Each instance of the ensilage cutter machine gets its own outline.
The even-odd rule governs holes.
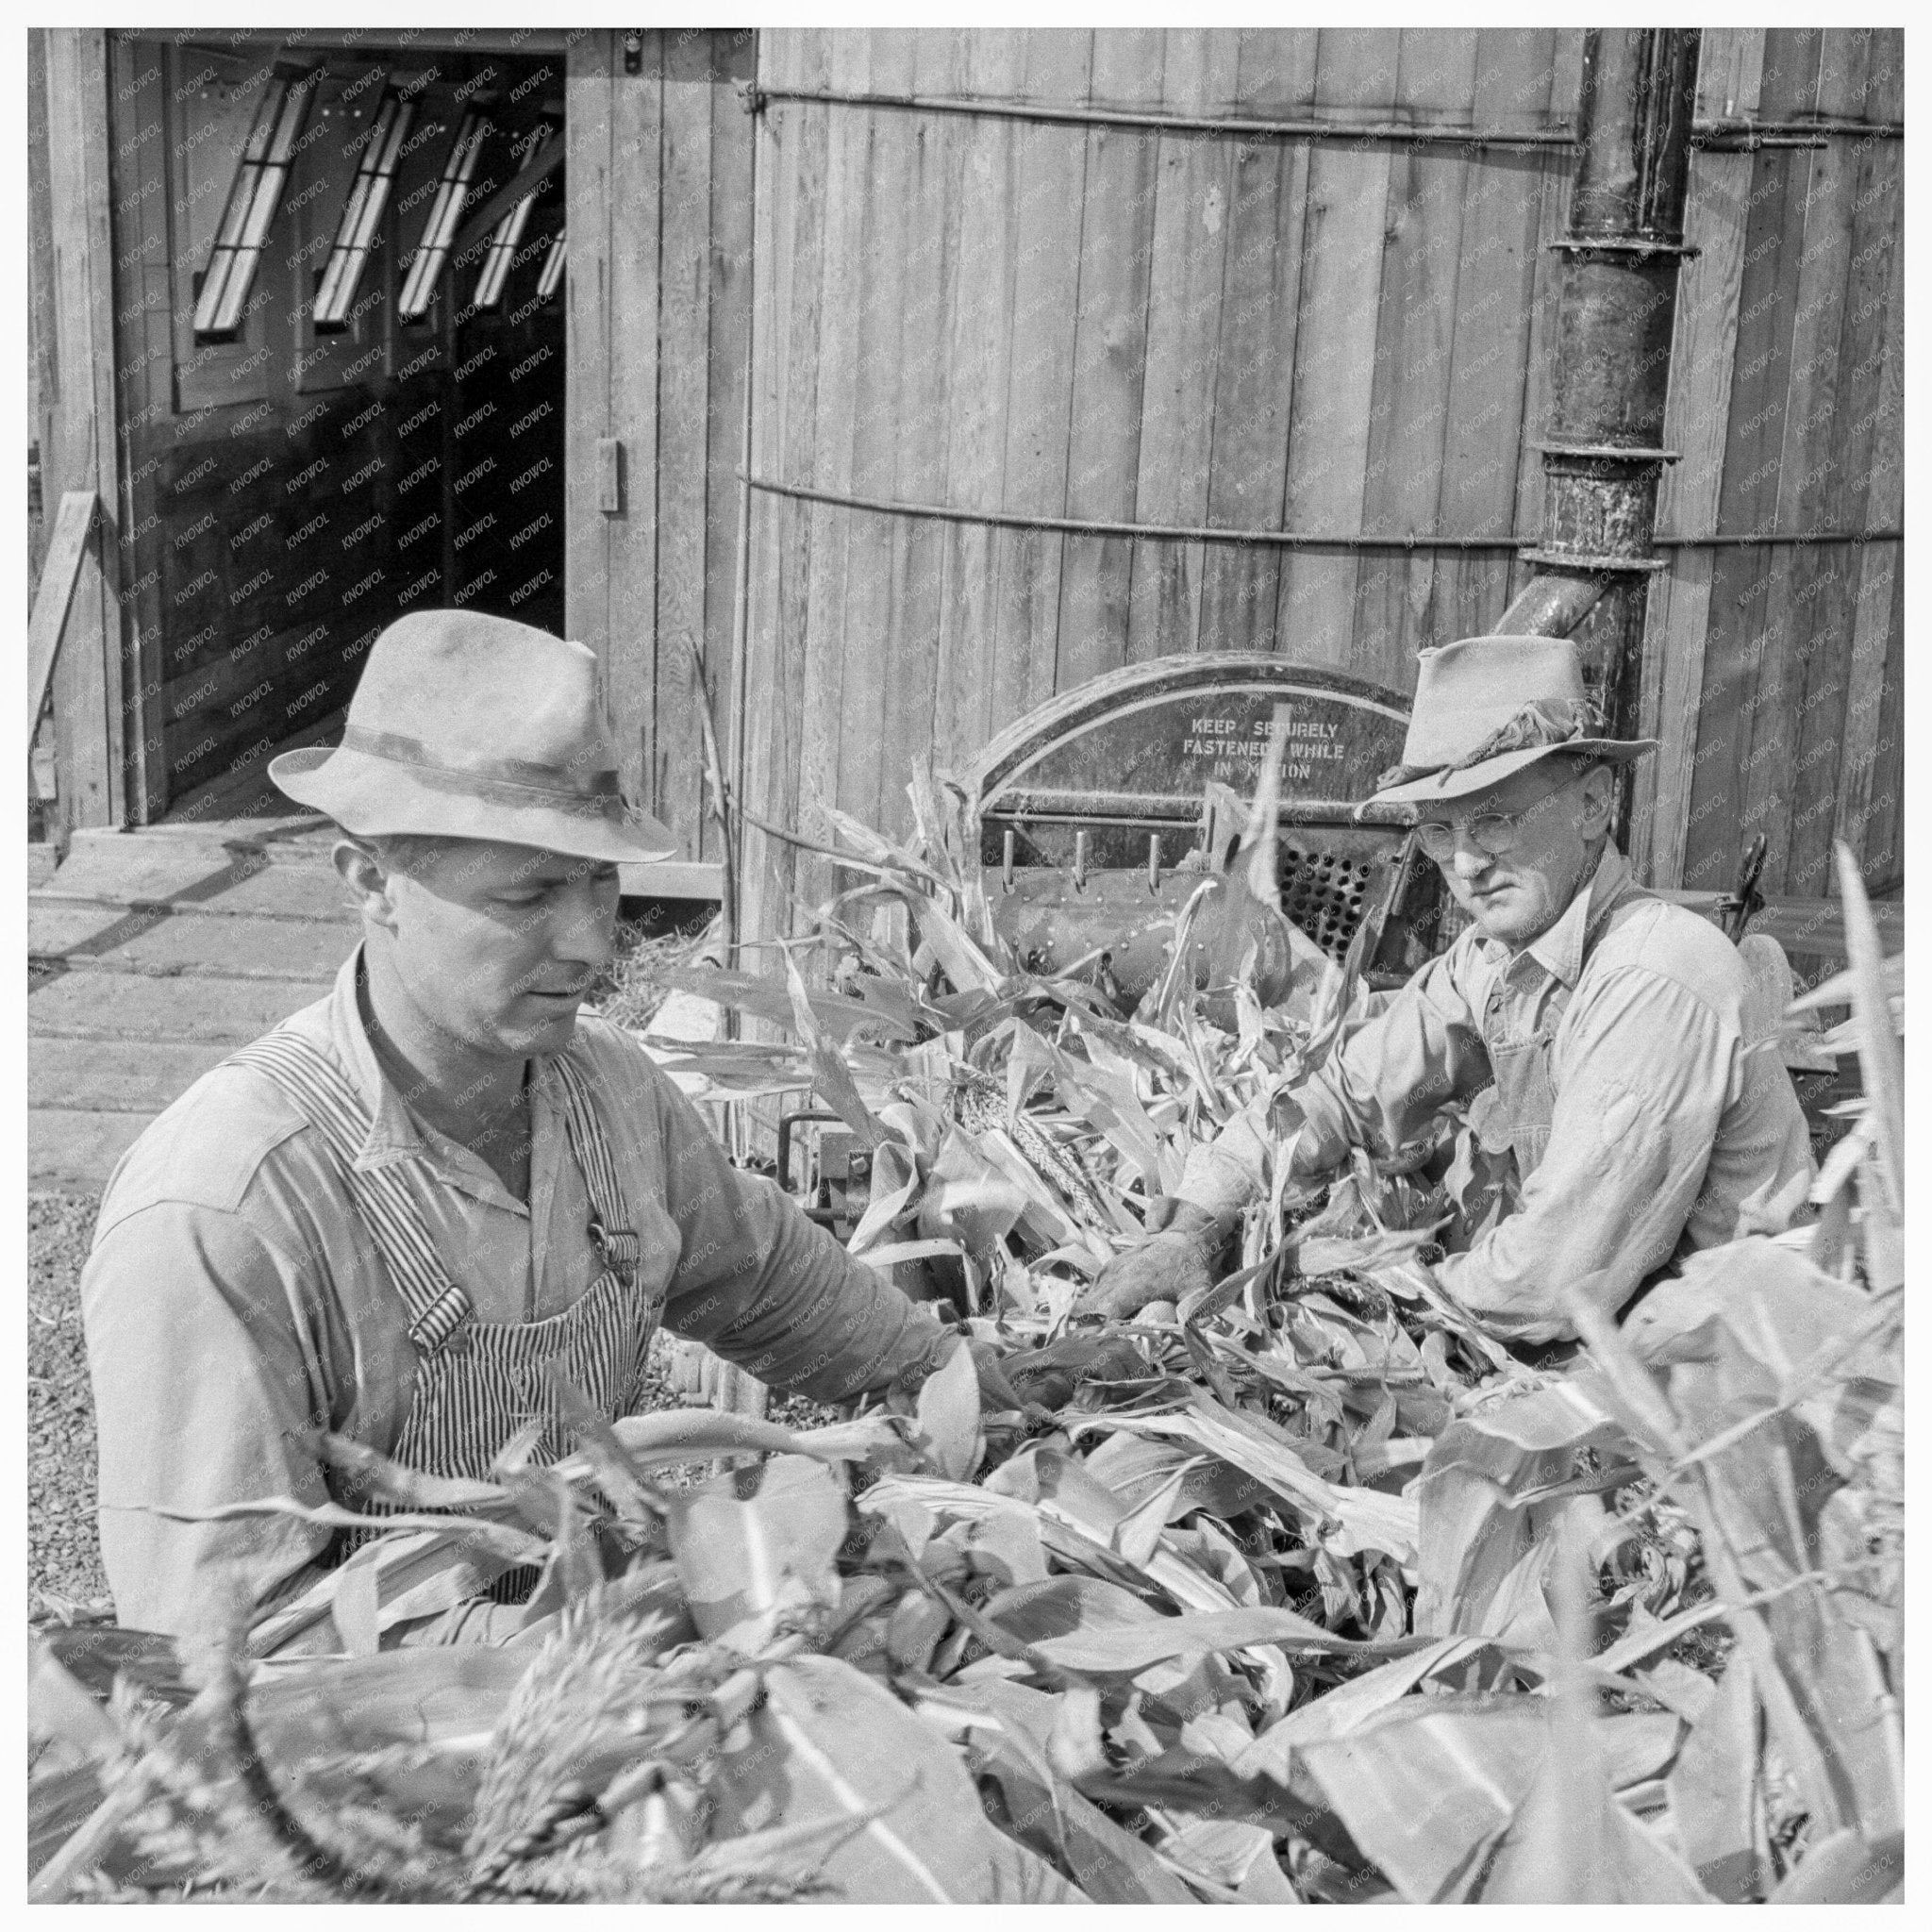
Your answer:
[[[1447,941],[1457,915],[1434,867],[1410,849],[1401,808],[1362,808],[1381,772],[1397,761],[1408,717],[1403,694],[1346,674],[1253,653],[1162,658],[1100,676],[1039,708],[998,735],[962,776],[980,805],[982,883],[995,925],[1030,971],[1086,978],[1128,1012],[1162,969],[1177,916],[1203,881],[1224,870],[1243,827],[1216,799],[1251,799],[1273,735],[1283,737],[1276,882],[1282,912],[1329,957],[1341,962],[1366,920],[1363,974],[1373,987],[1397,986]],[[842,1240],[864,1213],[870,1191],[870,1151],[822,1108],[784,1116],[778,1129],[780,1184],[802,1191],[807,1213]],[[817,1127],[810,1158],[794,1161],[795,1129]],[[1287,958],[1275,959],[1275,985],[1257,974],[1265,997],[1286,991]],[[1214,971],[1204,946],[1194,974],[1205,990]],[[1221,963],[1238,966],[1240,933]]]
[[[1409,832],[1407,808],[1367,804],[1382,773],[1398,762],[1409,713],[1407,695],[1351,674],[1259,654],[1205,654],[1151,660],[1100,676],[1048,702],[998,734],[962,775],[978,799],[981,880],[994,924],[1030,971],[1089,979],[1127,1014],[1163,969],[1178,914],[1204,880],[1226,874],[1242,828],[1240,805],[1253,798],[1272,739],[1283,739],[1275,854],[1279,908],[1309,941],[1339,963],[1356,944],[1360,974],[1371,989],[1397,988],[1467,924]],[[780,1183],[802,1191],[808,1213],[843,1240],[864,1213],[870,1191],[870,1152],[822,1108],[788,1115],[779,1126]],[[1840,1091],[1802,1052],[1787,1052],[1821,1152],[1843,1126],[1824,1112]],[[1747,852],[1735,891],[1707,908],[1736,942],[1762,901],[1754,891],[1763,841]],[[1197,989],[1233,974],[1245,933],[1226,946],[1191,945]],[[823,1124],[810,1158],[793,1162],[794,1126]],[[1286,991],[1288,960],[1280,958],[1272,989],[1265,969],[1256,978],[1264,1000]]]
[[[1398,986],[1447,940],[1456,912],[1434,867],[1409,847],[1405,809],[1366,805],[1381,772],[1397,763],[1409,712],[1405,695],[1354,675],[1262,654],[1206,654],[1152,660],[1095,678],[1022,718],[989,744],[967,776],[979,797],[983,884],[995,924],[1031,970],[1092,978],[1129,1008],[1158,973],[1179,911],[1202,878],[1225,869],[1241,829],[1215,809],[1216,793],[1252,799],[1273,738],[1283,740],[1275,873],[1281,910],[1315,944],[1339,962],[1368,920],[1361,968],[1371,987]]]

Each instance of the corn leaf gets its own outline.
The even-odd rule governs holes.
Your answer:
[[[1041,1640],[1033,1646],[1041,1656],[1064,1668],[1096,1674],[1133,1674],[1165,1658],[1266,1644],[1318,1653],[1379,1654],[1420,1646],[1421,1640],[1403,1639],[1391,1642],[1344,1639],[1291,1610],[1251,1606],[1221,1612],[1182,1615],[1108,1630],[1084,1630],[1066,1636]]]
[[[752,1653],[770,1641],[781,1620],[825,1618],[837,1604],[839,1586],[833,1560],[847,1530],[847,1506],[843,1491],[824,1465],[802,1457],[779,1456],[760,1469],[729,1474],[669,1500],[668,1523],[674,1558],[699,1632]]]
[[[714,1786],[725,1828],[732,1835],[816,1820],[865,1822],[828,1852],[820,1872],[841,1898],[853,1904],[1058,1903],[1079,1901],[1081,1893],[1037,1856],[990,1824],[972,1781],[955,1750],[877,1682],[835,1658],[802,1657],[768,1672],[764,1703],[747,1719],[745,1744],[722,1756]]]
[[[1893,1831],[1870,1840],[1856,1829],[1848,1828],[1831,1834],[1808,1849],[1795,1869],[1771,1895],[1770,1903],[1781,1905],[1856,1905],[1895,1903],[1903,1898],[1905,1847],[1903,1831]]]
[[[917,1425],[936,1469],[948,1479],[958,1481],[969,1474],[979,1457],[980,1400],[975,1367],[970,1350],[960,1345],[921,1386],[917,1400]]]
[[[1419,1586],[1413,1623],[1417,1632],[1434,1636],[1472,1634],[1504,1636],[1520,1626],[1524,1641],[1548,1642],[1554,1635],[1541,1603],[1541,1577],[1549,1554],[1547,1532],[1567,1501],[1558,1495],[1541,1504],[1524,1504],[1524,1491],[1563,1482],[1574,1472],[1580,1450],[1611,1446],[1623,1439],[1618,1424],[1572,1383],[1556,1383],[1457,1422],[1434,1441],[1417,1485],[1419,1515]]]
[[[1761,1742],[1758,1707],[1747,1657],[1739,1654],[1730,1660],[1717,1693],[1695,1726],[1670,1774],[1668,1785],[1671,1817],[1679,1845],[1705,1888],[1721,1900],[1737,1903],[1762,1895],[1772,1875],[1761,1784]]]

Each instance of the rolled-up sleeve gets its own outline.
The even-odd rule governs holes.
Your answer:
[[[1575,1332],[1561,1305],[1564,1289],[1582,1284],[1607,1315],[1621,1308],[1643,1279],[1672,1260],[1699,1194],[1724,1112],[1739,1091],[1742,1039],[1704,999],[1663,974],[1634,966],[1608,975],[1574,1004],[1567,1017],[1548,1149],[1522,1189],[1521,1207],[1470,1250],[1442,1263],[1441,1279],[1466,1306],[1498,1332],[1528,1343],[1568,1339]]]
[[[293,1315],[295,1269],[237,1214],[170,1201],[142,1208],[109,1227],[96,1244],[82,1276],[83,1309],[97,1425],[101,1542],[104,1564],[121,1624],[177,1636],[215,1634],[229,1616],[304,1587],[333,1533],[283,1515],[258,1515],[222,1522],[183,1522],[160,1510],[198,1510],[280,1495],[312,1506],[329,1501],[321,1466],[301,1445],[302,1434],[321,1422]]]
[[[1293,1133],[1295,1171],[1317,1175],[1341,1164],[1355,1144],[1389,1155],[1424,1134],[1447,1101],[1470,1096],[1490,1079],[1490,1066],[1476,1020],[1457,980],[1464,964],[1454,953],[1433,962],[1350,1032],[1325,1063],[1291,1088],[1259,1097],[1226,1124],[1212,1141],[1191,1150],[1179,1192],[1186,1200],[1218,1214],[1240,1208],[1267,1188],[1280,1145]]]
[[[882,1387],[903,1372],[925,1366],[948,1338],[935,1318],[871,1269],[858,1263],[770,1180],[735,1169],[691,1104],[665,1079],[656,1081],[665,1161],[665,1206],[682,1233],[682,1253],[666,1295],[665,1322],[673,1331],[695,1339],[764,1382],[823,1401],[841,1401]]]
[[[1302,1165],[1314,1173],[1339,1163],[1352,1144],[1388,1155],[1419,1138],[1449,1101],[1468,1098],[1489,1081],[1491,1072],[1477,1020],[1458,979],[1469,964],[1465,950],[1459,947],[1425,967],[1294,1091],[1305,1117]]]

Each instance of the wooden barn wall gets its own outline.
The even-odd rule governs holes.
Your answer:
[[[1719,536],[1720,545],[1674,547],[1649,605],[1650,728],[1663,741],[1638,803],[1638,854],[1656,882],[1707,889],[1727,885],[1743,845],[1758,831],[1767,837],[1766,891],[1835,897],[1832,841],[1849,842],[1874,894],[1903,891],[1903,577],[1900,541],[1795,543],[1802,534],[1899,531],[1902,523],[1903,140],[1852,134],[1819,147],[1693,155],[1688,240],[1701,250],[1683,273],[1665,442],[1683,453],[1662,486],[1658,530],[1680,540]],[[1903,35],[1899,30],[1733,29],[1705,35],[1700,113],[1897,124],[1903,117]]]
[[[1539,525],[1542,351],[1571,164],[1567,151],[1326,144],[772,100],[758,118],[754,475],[820,491],[972,509],[1159,525],[1419,539],[1412,551],[1157,541],[918,520],[759,492],[754,496],[742,787],[753,812],[810,835],[819,801],[903,832],[914,762],[961,762],[1012,719],[1057,692],[1124,663],[1194,649],[1283,651],[1410,690],[1417,648],[1490,625],[1524,577],[1512,548]],[[1578,31],[1215,30],[768,31],[760,36],[760,85],[1235,116],[1540,129],[1572,123],[1581,73]],[[824,865],[749,830],[744,842],[746,932],[784,930],[792,892],[809,904],[832,889]]]
[[[380,238],[345,333],[317,336],[308,318],[316,275],[335,234],[356,163],[353,138],[378,98],[388,57],[332,56],[312,104],[236,341],[197,345],[192,327],[196,281],[274,50],[220,48],[116,36],[111,43],[118,358],[128,492],[121,563],[138,678],[127,704],[138,816],[223,811],[274,750],[335,731],[375,634],[403,612],[456,603],[561,627],[563,412],[562,304],[531,301],[541,250],[515,269],[500,313],[458,315],[476,264],[446,273],[429,316],[413,325],[395,318],[401,258],[422,229],[462,104],[453,62],[397,62],[392,75],[419,103]],[[479,202],[517,166],[501,136],[486,150],[472,194]],[[537,487],[513,494],[518,475]]]
[[[124,510],[114,356],[114,259],[109,204],[111,154],[108,43],[99,28],[53,26],[28,35],[28,129],[42,134],[42,152],[30,158],[27,240],[32,253],[24,276],[33,325],[32,435],[39,444],[43,508],[54,515],[65,491],[90,489],[99,496],[109,533],[122,528]],[[123,647],[122,575],[111,541],[80,572],[54,670],[48,732],[58,774],[58,834],[79,825],[119,824],[128,813],[123,724],[128,668]]]
[[[634,73],[626,71],[621,33],[594,29],[573,37],[566,78],[570,241],[566,632],[599,651],[622,754],[625,785],[684,839],[684,858],[717,861],[722,835],[706,801],[703,699],[692,645],[700,651],[721,748],[727,744],[739,558],[740,487],[752,264],[752,125],[737,89],[751,78],[755,39],[749,30],[645,31]]]

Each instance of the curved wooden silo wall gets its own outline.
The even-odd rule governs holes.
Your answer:
[[[686,634],[704,639],[713,719],[751,813],[812,838],[822,801],[903,832],[912,767],[958,761],[1034,703],[1115,665],[1175,650],[1274,649],[1408,688],[1418,646],[1488,627],[1528,575],[1514,553],[1541,535],[1546,343],[1566,217],[1580,31],[764,31],[647,35],[636,75],[608,31],[572,45],[571,628],[605,652],[632,780],[700,858],[717,856]],[[1663,748],[1640,769],[1630,845],[1641,874],[1660,885],[1723,886],[1754,831],[1768,833],[1767,891],[1827,894],[1830,839],[1849,839],[1876,894],[1902,891],[1902,36],[1895,30],[1735,28],[1705,32],[1667,419],[1658,540],[1644,646],[1641,725]],[[770,936],[833,888],[824,863],[744,826],[742,933]],[[1104,123],[1105,114],[1517,131],[1531,146],[1297,139]],[[1140,538],[1002,524],[1023,518],[1331,537],[1325,547]],[[802,93],[1043,105],[1062,120],[797,99]],[[738,527],[748,316],[752,443],[741,658]],[[591,442],[622,443],[624,513],[605,515]],[[1776,122],[1808,145],[1725,145],[1722,124]],[[956,521],[850,507],[850,497],[956,512]],[[735,90],[753,76],[769,96],[747,117]]]
[[[1566,147],[1291,140],[791,99],[792,92],[955,99],[1161,115],[1547,133],[1571,122],[1581,41],[1576,31],[771,31],[760,36],[757,204],[753,475],[819,498],[753,491],[742,770],[751,810],[810,835],[821,799],[894,831],[909,823],[904,790],[914,760],[959,761],[1033,704],[1119,664],[1185,650],[1281,650],[1408,689],[1416,649],[1492,622],[1524,575],[1512,555],[1541,516],[1541,471],[1524,431],[1540,416],[1541,342],[1570,164]],[[1098,535],[908,516],[826,498],[1171,528],[1291,532],[1337,540],[1320,547]],[[829,891],[824,865],[746,832],[746,931],[783,929],[785,894]]]
[[[1692,153],[1686,240],[1701,251],[1686,263],[1679,298],[1665,442],[1682,453],[1660,487],[1657,532],[1670,566],[1652,585],[1645,648],[1649,683],[1643,728],[1663,743],[1644,773],[1633,849],[1654,883],[1724,890],[1751,837],[1767,835],[1766,891],[1835,898],[1832,840],[1849,842],[1875,896],[1903,891],[1903,35],[1899,30],[1760,28],[1705,34],[1697,119],[1836,125],[1817,144]]]

